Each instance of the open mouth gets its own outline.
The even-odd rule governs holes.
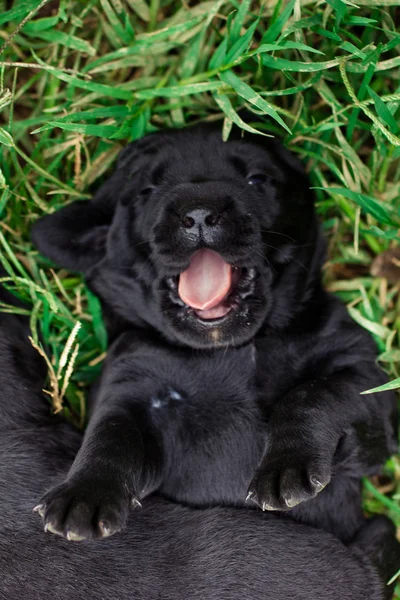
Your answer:
[[[199,319],[209,321],[223,318],[230,312],[239,308],[242,302],[254,293],[254,282],[257,271],[253,268],[237,268],[224,261],[221,255],[212,250],[204,248],[198,251],[192,256],[189,267],[177,277],[168,277],[167,282],[170,292],[170,298],[173,303],[192,311]]]

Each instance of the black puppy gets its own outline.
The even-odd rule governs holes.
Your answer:
[[[312,194],[302,167],[279,143],[253,136],[222,142],[220,131],[206,126],[152,135],[127,147],[121,154],[116,171],[90,202],[76,202],[37,222],[32,237],[40,251],[64,267],[84,272],[89,285],[101,298],[112,343],[96,397],[95,408],[81,448],[65,481],[45,495],[38,507],[48,530],[74,539],[110,536],[125,524],[129,507],[156,490],[172,499],[196,506],[244,504],[247,495],[265,510],[287,511],[296,519],[319,526],[349,541],[361,525],[360,476],[375,471],[396,447],[396,405],[394,393],[360,396],[360,392],[386,381],[376,363],[376,348],[368,334],[351,320],[344,306],[321,288],[321,268],[326,252],[314,211]]]
[[[122,600],[241,600],[247,596],[257,600],[318,600],[390,600],[394,588],[385,584],[396,571],[400,562],[400,546],[395,538],[393,525],[385,517],[377,517],[364,526],[354,542],[347,548],[330,534],[254,511],[225,508],[196,510],[174,505],[160,498],[148,498],[145,508],[134,515],[128,529],[105,544],[71,544],[64,540],[45,535],[29,507],[46,487],[63,479],[81,442],[81,436],[60,418],[50,416],[48,405],[42,394],[45,372],[43,361],[27,340],[28,328],[19,317],[0,315],[0,599],[5,600],[101,600],[107,598]]]

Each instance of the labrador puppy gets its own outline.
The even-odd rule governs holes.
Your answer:
[[[173,504],[161,498],[149,497],[143,509],[134,515],[126,531],[105,544],[70,544],[65,540],[43,535],[40,524],[30,510],[35,498],[47,487],[64,479],[81,441],[81,435],[59,417],[50,416],[49,406],[42,392],[45,376],[45,365],[28,341],[28,326],[18,317],[0,314],[0,599],[9,600],[102,600],[108,598],[123,600],[242,600],[245,596],[258,600],[318,600],[390,600],[394,587],[385,585],[400,565],[400,545],[395,538],[393,525],[384,517],[377,517],[366,523],[353,543],[347,547],[330,534],[271,515],[232,508],[192,509]]]
[[[390,453],[396,450],[396,401],[393,392],[360,396],[361,392],[387,380],[376,363],[376,346],[366,331],[353,322],[342,303],[323,289],[320,276],[326,250],[314,210],[312,190],[301,164],[275,140],[236,133],[224,144],[219,128],[206,126],[154,134],[128,146],[121,154],[115,171],[91,201],[79,201],[39,220],[33,229],[33,241],[42,253],[61,266],[83,272],[90,287],[102,301],[111,344],[95,397],[91,419],[82,445],[66,479],[43,497],[38,508],[47,529],[65,537],[88,539],[109,536],[125,526],[130,506],[137,507],[148,494],[157,491],[166,497],[196,507],[216,505],[259,505],[263,510],[285,512],[298,521],[320,527],[346,540],[352,539],[363,522],[360,500],[360,476],[376,472]]]

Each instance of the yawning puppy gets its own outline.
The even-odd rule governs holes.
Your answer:
[[[288,511],[296,519],[323,527],[348,540],[362,524],[359,494],[361,475],[375,471],[395,447],[396,402],[393,393],[359,396],[361,392],[386,380],[375,362],[376,350],[368,334],[350,319],[344,306],[323,290],[320,277],[325,250],[316,219],[308,181],[299,163],[276,141],[238,135],[225,144],[218,129],[206,127],[155,134],[128,146],[121,154],[116,171],[90,202],[76,202],[38,221],[32,235],[39,250],[62,266],[85,273],[89,286],[101,297],[111,342],[85,439],[65,482],[47,493],[38,509],[50,531],[79,538],[109,536],[124,525],[130,504],[135,506],[154,489],[173,499],[197,506],[216,504],[244,504],[246,496],[266,510]]]

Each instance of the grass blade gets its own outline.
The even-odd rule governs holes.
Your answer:
[[[281,118],[273,107],[249,86],[234,74],[233,71],[226,71],[220,74],[221,80],[229,85],[243,98],[266,114],[267,114],[287,130],[290,134],[291,132],[289,128]]]

